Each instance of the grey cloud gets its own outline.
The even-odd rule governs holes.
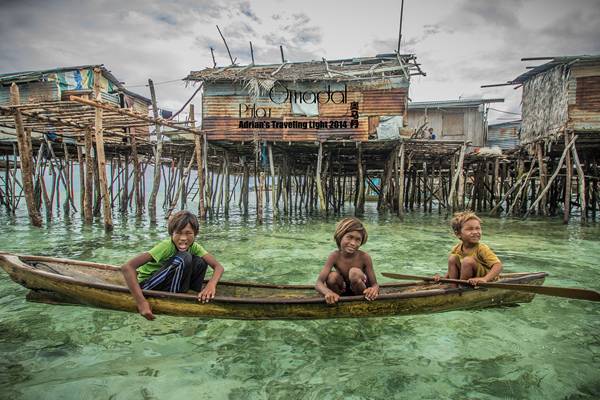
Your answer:
[[[261,22],[257,15],[256,15],[252,9],[249,1],[241,1],[239,5],[239,11],[244,15],[259,23]]]

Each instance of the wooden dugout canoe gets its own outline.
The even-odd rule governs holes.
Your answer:
[[[393,316],[481,308],[530,302],[535,295],[530,293],[499,289],[454,288],[441,284],[426,284],[422,282],[400,283],[385,283],[381,285],[379,297],[374,301],[366,301],[363,296],[345,296],[335,305],[327,305],[321,295],[317,293],[312,285],[279,285],[244,283],[221,281],[218,286],[216,297],[209,303],[203,304],[198,302],[195,294],[179,294],[148,290],[143,291],[155,314],[236,319],[314,319]],[[31,290],[27,297],[30,300],[56,304],[71,303],[132,312],[138,312],[118,266],[41,256],[27,256],[4,253],[0,255],[0,264],[13,280]],[[543,272],[533,273],[511,273],[502,275],[500,282],[542,285],[547,274]]]

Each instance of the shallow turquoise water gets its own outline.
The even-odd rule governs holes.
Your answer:
[[[0,399],[175,399],[189,397],[208,399],[371,399],[408,398],[445,399],[541,398],[548,399],[600,399],[600,306],[596,303],[539,296],[531,303],[517,307],[402,317],[297,322],[210,320],[162,316],[152,323],[135,314],[73,306],[52,306],[25,302],[26,290],[0,272]],[[213,221],[204,225],[198,240],[225,265],[225,279],[281,283],[312,283],[330,251],[335,247],[332,235],[336,219],[297,218],[256,226],[253,220],[233,216],[227,221]],[[484,241],[496,251],[508,271],[547,271],[547,285],[581,286],[600,290],[600,226],[596,223],[584,228],[575,222],[565,227],[560,221],[484,219]],[[106,235],[100,222],[92,227],[82,227],[79,218],[62,218],[44,229],[31,229],[22,213],[14,219],[0,211],[0,249],[119,264],[161,239],[166,231],[162,218],[156,228],[147,222],[115,216],[115,232]],[[392,271],[423,275],[444,270],[446,255],[454,241],[445,218],[436,215],[411,214],[402,222],[392,217],[381,217],[371,209],[365,217],[370,241],[363,247],[373,258],[376,272]],[[380,282],[389,281],[378,274]]]

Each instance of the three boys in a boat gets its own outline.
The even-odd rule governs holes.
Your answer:
[[[197,292],[198,300],[206,303],[215,297],[217,284],[224,271],[222,265],[195,240],[199,230],[199,222],[195,215],[188,211],[181,211],[174,214],[168,222],[168,232],[170,237],[160,242],[147,252],[137,255],[122,266],[123,274],[141,315],[150,320],[154,319],[151,307],[141,290],[155,290],[179,293],[184,293],[190,290]],[[367,301],[375,300],[379,294],[379,286],[376,279],[371,256],[359,248],[367,242],[368,234],[362,222],[356,218],[344,218],[337,224],[334,236],[337,247],[328,257],[318,277],[315,287],[328,304],[338,303],[340,296],[364,296]],[[481,219],[473,212],[466,211],[454,214],[451,224],[454,233],[460,242],[452,248],[448,260],[448,268],[444,278],[467,280],[472,285],[496,280],[502,270],[502,263],[489,247],[481,242]],[[204,278],[208,265],[213,269],[213,277],[203,286]],[[441,275],[435,274],[434,279],[439,282]]]

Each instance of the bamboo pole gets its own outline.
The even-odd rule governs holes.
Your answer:
[[[321,173],[323,154],[323,146],[322,142],[319,142],[316,172],[315,176],[318,194],[320,206],[320,210],[323,214],[326,208],[326,203],[321,180]]]
[[[156,221],[156,199],[160,185],[161,175],[161,168],[162,148],[163,146],[161,128],[160,124],[157,122],[155,123],[156,145],[155,164],[153,184],[149,200],[148,207],[150,222],[155,223]],[[153,82],[150,78],[148,82],[150,90],[152,103],[153,113],[155,119],[158,119],[158,110]]]
[[[524,216],[526,219],[530,213],[537,205],[546,193],[550,188],[553,182],[556,178],[562,166],[567,153],[570,151],[570,147],[573,146],[577,138],[576,134],[565,147],[558,164],[553,174],[548,181],[545,188],[539,193],[537,198],[534,202],[529,208],[527,212]]]
[[[197,167],[198,185],[198,197],[199,201],[198,206],[198,214],[201,220],[206,219],[206,214],[204,194],[204,181],[205,183],[204,174],[204,168],[202,143],[203,137],[196,135],[194,137],[195,154]],[[195,129],[196,126],[195,121],[195,112],[194,105],[190,104],[189,112],[190,122],[192,129]]]
[[[31,161],[33,156],[31,148],[31,139],[30,132],[25,130],[23,126],[22,116],[19,109],[16,109],[14,117],[16,133],[17,133],[17,142],[19,150],[22,176],[26,202],[30,221],[33,226],[41,227],[42,223],[41,217],[35,206],[32,170]],[[18,86],[13,82],[10,88],[11,105],[20,105],[20,95]]]
[[[91,224],[93,220],[93,193],[94,171],[94,160],[92,154],[93,149],[92,138],[92,132],[89,128],[85,130],[85,158],[86,168],[84,192],[85,205],[84,216],[84,224]]]
[[[134,181],[133,185],[135,204],[136,216],[140,217],[143,212],[143,203],[141,191],[141,181],[144,177],[144,174],[140,174],[140,165],[138,152],[137,145],[137,140],[135,135],[130,136],[131,143],[132,161],[134,173]]]
[[[455,190],[457,183],[462,175],[462,171],[466,147],[464,144],[461,146],[459,158],[456,168],[452,177],[452,181],[450,191],[448,198],[448,206],[447,210],[451,213],[453,213],[455,209],[458,205],[458,200],[455,201]]]
[[[513,214],[513,210],[515,206],[518,202],[520,198],[523,189],[526,188],[528,182],[534,171],[536,170],[535,165],[536,159],[533,159],[529,170],[523,182],[520,186],[516,194],[512,203],[509,207],[507,213],[507,215],[511,215]]]
[[[166,220],[170,217],[178,201],[181,194],[184,189],[184,185],[185,179],[189,174],[195,161],[193,153],[189,162],[185,170],[186,171],[182,171],[183,175],[179,181],[179,184],[174,197],[171,202],[168,210],[165,216]],[[180,159],[180,164],[183,159],[183,155]]]
[[[399,151],[399,159],[400,157],[399,166],[399,175],[397,179],[398,181],[398,216],[403,217],[404,213],[404,206],[405,174],[404,164],[405,162],[405,145],[402,141]]]
[[[363,166],[363,162],[362,155],[363,157],[362,147],[360,143],[358,143],[357,174],[358,172],[358,191],[357,202],[355,210],[355,214],[360,215],[364,214],[365,194],[365,179]]]
[[[99,108],[95,108],[95,122],[96,148],[98,165],[100,182],[100,187],[103,199],[104,222],[105,230],[112,230],[113,226],[110,204],[110,199],[108,194],[106,170],[106,165],[104,147],[102,120],[103,111]],[[98,68],[94,68],[94,93],[96,100],[100,101],[100,88],[101,70]]]
[[[268,143],[268,152],[270,171],[271,175],[272,197],[273,199],[272,204],[274,216],[277,216],[279,213],[278,199],[279,199],[277,191],[277,186],[275,182],[275,171],[273,155],[272,150],[272,145]]]
[[[571,150],[573,158],[576,168],[579,180],[578,184],[579,196],[579,201],[581,213],[581,219],[584,224],[587,218],[586,192],[585,177],[579,158],[576,148],[576,146],[572,146]]]
[[[571,204],[572,182],[572,176],[573,166],[571,158],[571,152],[567,150],[565,162],[566,170],[565,184],[564,201],[564,206],[563,223],[566,224],[568,223],[570,216]],[[564,139],[566,147],[569,141],[571,134],[565,132]]]

